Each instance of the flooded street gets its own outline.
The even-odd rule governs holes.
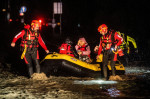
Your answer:
[[[1,25],[0,35],[0,99],[150,99],[150,37],[148,37],[150,29],[150,16],[146,12],[150,12],[150,5],[148,0],[124,0],[126,1],[118,0],[1,0],[0,7],[0,27]]]
[[[114,98],[119,99],[141,99],[150,98],[149,91],[150,93],[149,85],[150,87],[150,73],[148,69],[149,68],[144,69],[140,72],[137,73],[138,70],[135,71],[130,69],[134,68],[135,70],[135,67],[128,67],[126,68],[127,72],[126,75],[122,75],[123,80],[121,81],[105,81],[98,78],[90,78],[70,77],[58,77],[52,76],[43,78],[39,80],[40,79],[30,79],[26,77],[22,76],[19,76],[13,73],[8,70],[1,70],[0,75],[0,98],[3,99],[54,99],[110,99]],[[141,68],[138,69],[141,70]]]

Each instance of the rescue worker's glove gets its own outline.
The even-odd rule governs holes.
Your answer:
[[[94,49],[94,51],[95,53],[99,51],[98,50],[99,46],[96,46]]]

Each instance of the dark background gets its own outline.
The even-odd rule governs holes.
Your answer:
[[[136,40],[139,52],[138,55],[142,61],[150,59],[149,55],[150,45],[149,33],[150,21],[150,8],[148,0],[141,0],[143,1],[135,0],[81,0],[62,0],[63,5],[62,24],[62,33],[59,37],[59,26],[56,26],[55,33],[52,32],[52,27],[50,26],[47,27],[45,26],[42,27],[41,34],[48,48],[51,52],[58,51],[58,47],[64,40],[64,38],[69,36],[74,42],[75,45],[79,37],[84,36],[87,40],[93,51],[94,46],[98,44],[99,42],[100,35],[97,30],[98,26],[102,24],[106,24],[110,28],[124,33],[132,37]],[[43,22],[51,22],[53,17],[53,2],[58,0],[10,0],[10,14],[13,21],[8,23],[6,18],[7,12],[2,12],[3,8],[7,9],[7,0],[0,0],[0,24],[1,28],[0,33],[0,44],[1,42],[0,50],[1,56],[5,57],[4,59],[11,63],[15,61],[19,61],[21,53],[19,50],[19,46],[20,42],[18,40],[15,48],[11,48],[10,45],[13,38],[17,33],[23,29],[23,24],[20,23],[20,19],[19,12],[21,6],[27,6],[27,11],[24,17],[25,23],[30,24],[32,19],[42,19]],[[40,51],[41,59],[45,56],[45,52],[40,48],[41,52]],[[55,15],[56,22],[60,22],[58,21],[59,15]],[[133,47],[131,44],[131,49]]]

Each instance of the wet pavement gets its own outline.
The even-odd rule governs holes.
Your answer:
[[[139,73],[130,73],[120,76],[124,79],[121,81],[105,81],[98,78],[90,78],[70,77],[54,77],[56,76],[45,77],[45,75],[40,79],[36,78],[37,75],[31,79],[28,78],[23,76],[19,76],[9,71],[5,70],[1,70],[0,75],[0,99],[115,99],[146,99],[150,98],[149,91],[150,93],[149,85],[150,87],[150,74],[149,72]],[[130,70],[131,69],[127,68],[128,69]]]

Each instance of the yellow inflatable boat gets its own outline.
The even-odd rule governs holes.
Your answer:
[[[56,53],[55,52],[51,54],[48,54],[41,62],[41,72],[43,72],[47,74],[49,77],[49,75],[62,76],[70,76],[87,77],[100,77],[101,75],[102,70],[101,65],[102,67],[102,62],[98,63],[98,62],[90,64],[91,63],[87,63],[80,60],[74,57],[72,57],[68,55]],[[124,64],[121,64],[118,60],[115,65],[117,75],[118,74],[123,74],[125,73],[125,69],[123,65]],[[108,73],[112,72],[111,71],[111,67],[112,66],[108,65]]]

